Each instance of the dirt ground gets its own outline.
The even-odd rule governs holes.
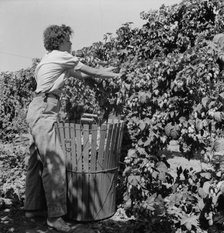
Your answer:
[[[24,216],[24,212],[22,207],[17,206],[13,206],[0,211],[0,233],[7,233],[11,232],[18,233],[55,233],[58,231],[49,228],[46,224],[46,219],[44,218],[28,219]],[[136,228],[134,219],[127,218],[122,212],[124,212],[119,209],[115,214],[115,215],[108,219],[95,222],[86,223],[82,223],[73,221],[67,221],[72,225],[74,229],[73,233],[112,233],[119,232],[124,233],[128,232],[131,233],[140,232]]]

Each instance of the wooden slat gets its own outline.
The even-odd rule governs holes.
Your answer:
[[[84,124],[83,127],[83,167],[85,172],[88,172],[89,170],[89,151],[90,147],[89,138],[89,126],[88,124]]]
[[[104,209],[108,212],[104,214],[110,214],[111,212],[112,199],[113,195],[114,175],[115,171],[110,172],[108,171],[104,176],[103,182],[105,183],[104,185],[104,187],[105,185],[103,198],[104,202]],[[112,165],[112,161],[115,159],[113,151],[116,145],[115,146],[116,128],[117,128],[116,125],[113,120],[110,127],[111,127],[110,134],[110,141],[108,150],[107,155],[107,161],[105,161],[106,170],[107,169],[114,168]]]
[[[64,139],[65,151],[64,151],[66,159],[66,170],[71,170],[71,143],[70,134],[69,123],[65,123],[63,124],[64,130]],[[68,174],[67,178],[68,186],[68,193],[69,203],[72,204],[73,197],[72,196],[72,177],[71,173],[66,173]]]
[[[119,152],[118,148],[119,148],[121,137],[122,136],[120,133],[121,128],[122,124],[120,121],[116,121],[116,124],[114,121],[114,125],[113,129],[111,142],[112,144],[111,151],[109,159],[109,163],[108,166],[111,166],[109,167],[114,168],[118,166]],[[109,202],[106,202],[105,208],[108,209],[108,214],[111,213],[111,214],[115,212],[116,196],[116,187],[117,175],[118,171],[113,171],[115,172],[111,174],[111,184],[112,186],[110,196],[107,198],[111,198]]]
[[[71,159],[70,157],[71,161],[71,168],[74,172],[77,168],[77,159],[76,152],[75,133],[75,125],[74,123],[70,123],[70,130],[71,146]]]
[[[71,156],[72,154],[71,163],[71,170],[74,172],[68,172],[68,188],[70,191],[70,193],[68,192],[68,197],[71,201],[70,200],[71,206],[71,214],[73,217],[76,213],[75,212],[77,209],[77,180],[77,175],[75,172],[77,169],[77,159],[76,152],[75,133],[75,125],[74,123],[70,123],[70,128],[71,146]],[[70,182],[69,180],[70,178],[71,180]],[[70,194],[70,197],[69,195]]]
[[[91,156],[90,167],[90,171],[96,171],[96,156],[97,156],[96,154],[97,150],[96,152],[97,142],[97,126],[95,123],[93,126],[92,124],[92,128],[91,130],[92,134],[91,143]]]
[[[113,136],[112,141],[111,152],[109,160],[109,166],[110,168],[114,168],[117,160],[117,156],[116,151],[117,144],[118,128],[118,123],[114,123]]]
[[[121,131],[122,123],[119,122],[118,125],[118,129],[117,140],[116,153],[119,153],[119,148],[121,137]]]
[[[107,141],[104,156],[104,161],[103,165],[104,169],[108,169],[108,167],[109,161],[108,163],[110,152],[111,143],[113,127],[112,121],[109,121],[107,125]],[[108,207],[107,203],[105,203],[107,196],[108,188],[110,185],[110,174],[106,173],[105,173],[102,181],[103,185],[102,186],[102,200],[104,203],[104,207],[102,208],[108,208]]]
[[[117,152],[117,156],[118,154],[117,158],[118,168],[121,166],[119,166],[120,164],[120,159],[121,151],[121,147],[123,139],[124,127],[124,122],[122,122],[120,126],[119,138]]]
[[[70,129],[70,125],[69,123],[65,123],[63,124],[64,130],[64,140],[65,150],[66,164],[66,168],[67,170],[71,170],[72,165],[71,162],[71,146]],[[68,187],[68,197],[70,205],[72,205],[73,201],[73,193],[72,195],[73,190],[72,183],[73,183],[72,176],[71,172],[69,172],[67,177]]]
[[[107,166],[108,162],[109,154],[111,143],[112,132],[113,126],[112,124],[107,124],[107,135],[106,146],[105,150],[104,155],[103,167],[106,169],[108,168]]]
[[[77,172],[82,172],[82,165],[83,167],[82,160],[82,149],[81,136],[82,138],[81,132],[81,128],[80,124],[75,124],[76,143],[76,147],[77,165]],[[76,211],[80,210],[79,211],[77,214],[77,218],[82,219],[83,219],[83,214],[85,210],[83,207],[83,203],[82,192],[83,194],[82,185],[82,174],[80,173],[76,173],[77,181],[78,181],[77,184],[77,209]]]
[[[119,150],[120,145],[121,135],[121,131],[122,123],[119,122],[117,126],[117,137],[116,135],[117,139],[115,151],[114,154],[115,152],[116,158],[114,162],[116,163],[114,163],[114,167],[117,167],[119,163],[119,160],[118,162],[120,155],[120,148]]]
[[[77,171],[80,172],[82,171],[82,150],[81,135],[81,129],[80,124],[75,124],[75,128],[76,142],[76,148],[77,164]]]
[[[100,214],[102,213],[103,203],[103,194],[104,196],[103,190],[104,186],[103,179],[104,173],[97,173],[95,176],[95,184],[96,182],[95,191],[95,200],[94,198],[95,206],[95,213],[94,211],[95,218],[100,218]],[[103,160],[105,143],[106,129],[107,127],[104,123],[100,128],[100,135],[99,142],[96,142],[100,144],[99,145],[97,160],[97,171],[99,171],[103,170]]]
[[[66,168],[67,167],[71,168],[71,144],[70,131],[70,127],[69,123],[65,123],[64,126],[64,131],[65,139],[64,137],[65,143],[64,141],[65,147],[66,163],[67,164]]]
[[[119,150],[120,144],[121,139],[122,141],[121,129],[122,131],[122,124],[120,120],[118,120],[117,125],[117,130],[116,141],[117,139],[116,146],[114,154],[115,152],[116,157],[114,161],[113,167],[117,167],[119,166],[120,152],[120,148]],[[112,196],[110,204],[110,208],[112,214],[113,213],[116,211],[116,184],[117,180],[118,170],[116,170],[113,177],[113,181]]]
[[[61,145],[64,152],[65,154],[65,150],[64,135],[64,123],[58,123],[58,126],[60,138]]]
[[[120,141],[122,140],[121,135],[122,137],[121,133],[122,127],[122,122],[119,122],[118,125],[117,137],[117,141],[115,150],[116,156],[115,166],[118,167],[119,161],[118,161],[120,157],[120,146],[121,142]]]
[[[97,158],[96,160],[97,152],[97,125],[95,124],[93,124],[91,130],[91,147],[90,166],[90,172],[95,172],[96,170],[96,164]],[[90,210],[92,219],[95,219],[96,215],[96,205],[97,191],[96,178],[96,174],[91,174],[89,179],[90,185],[90,206]]]
[[[98,218],[103,218],[103,216],[106,216],[108,212],[108,206],[109,206],[108,202],[110,202],[110,191],[109,191],[111,183],[110,177],[110,173],[106,172],[101,174],[100,184],[101,196],[101,208],[99,213],[98,214]],[[108,125],[107,124],[107,128],[106,132],[107,136],[106,146],[104,142],[104,152],[103,165],[102,169],[104,170],[108,168],[107,166],[108,162],[108,155],[110,150],[111,144],[110,142],[111,140],[112,124]]]
[[[111,156],[113,156],[113,148],[114,144],[113,146],[114,140],[115,126],[115,124],[112,124],[112,128],[111,135],[110,144],[108,153],[107,157],[108,155],[108,158],[106,162],[106,166],[107,170],[109,168],[111,168]]]
[[[107,128],[105,124],[103,124],[102,126],[101,124],[100,131],[100,143],[99,148],[97,165],[97,169],[102,170],[103,166],[103,160],[104,154],[105,142],[106,130]]]
[[[88,124],[84,124],[83,127],[83,164],[84,162],[83,167],[85,174],[83,174],[83,200],[85,211],[85,218],[88,219],[90,214],[90,202],[89,183],[89,154],[90,150],[89,133],[89,126]]]

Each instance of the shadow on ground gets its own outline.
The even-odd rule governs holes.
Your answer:
[[[9,208],[5,208],[4,210],[0,210],[0,233],[8,233],[12,232],[17,233],[59,233],[51,228],[50,230],[46,224],[46,219],[42,218],[30,219],[25,218],[23,209],[19,206],[12,206]],[[131,219],[123,219],[119,216],[118,218],[115,213],[115,215],[108,219],[103,220],[89,223],[84,223],[72,222],[70,221],[71,224],[74,225],[76,230],[71,232],[78,233],[118,233],[116,232],[123,233],[134,233],[145,232],[144,230],[139,228],[143,228],[145,227],[138,224],[136,224],[135,220]]]

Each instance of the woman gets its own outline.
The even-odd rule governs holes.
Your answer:
[[[25,213],[26,217],[34,217],[43,214],[47,206],[47,225],[61,232],[69,232],[71,227],[61,218],[67,213],[66,200],[66,186],[65,163],[65,156],[60,145],[59,139],[54,127],[54,123],[56,122],[60,106],[60,94],[66,78],[71,77],[82,79],[87,77],[106,78],[114,78],[117,74],[113,73],[107,69],[97,69],[87,66],[80,62],[78,58],[71,55],[71,43],[70,38],[72,34],[72,30],[69,26],[61,25],[50,25],[44,32],[44,45],[47,51],[48,51],[36,68],[35,75],[37,86],[34,99],[30,104],[27,115],[27,120],[32,138],[30,148],[30,156],[27,173],[26,182],[26,186]]]

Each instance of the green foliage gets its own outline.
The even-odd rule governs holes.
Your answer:
[[[34,60],[31,68],[26,69],[22,69],[17,72],[2,72],[0,75],[0,85],[1,89],[0,102],[0,139],[9,140],[15,137],[16,134],[22,133],[27,131],[27,126],[24,120],[26,116],[27,109],[32,97],[32,93],[35,89],[36,85],[34,77],[34,71],[37,64],[38,60]]]
[[[116,65],[122,75],[120,80],[110,80],[99,82],[93,87],[98,99],[106,104],[100,106],[105,112],[110,111],[120,114],[126,121],[131,147],[124,161],[126,165],[125,173],[127,188],[125,195],[126,208],[131,214],[144,213],[155,215],[153,207],[146,204],[149,196],[156,194],[151,203],[156,203],[161,191],[161,184],[170,176],[169,171],[162,166],[159,151],[164,150],[172,139],[178,140],[181,152],[189,159],[197,153],[210,157],[212,144],[222,135],[222,96],[223,92],[222,75],[222,66],[218,61],[218,54],[221,50],[212,41],[214,36],[222,32],[224,28],[223,22],[223,3],[219,1],[195,1],[184,1],[180,4],[169,7],[163,6],[157,11],[143,12],[141,16],[146,22],[142,28],[131,28],[131,23],[127,23],[117,30],[117,34],[115,38],[109,34],[105,35],[105,43],[96,43],[91,48],[86,48],[82,51],[83,59],[87,64],[97,66]],[[187,229],[193,228],[196,232],[198,213],[192,211],[192,216],[187,216],[194,224],[190,226],[184,217],[187,213],[183,208],[181,219],[180,216],[175,224],[184,225]],[[193,193],[187,198],[195,204],[199,201]],[[158,171],[158,167],[165,170],[156,177],[152,176],[154,170]],[[170,196],[169,188],[162,197]],[[170,207],[164,206],[165,211]],[[98,59],[103,60],[100,64]]]
[[[220,210],[222,209],[220,200],[223,200],[223,181],[221,176],[221,172],[216,172],[213,170],[202,170],[199,172],[192,167],[188,169],[183,169],[181,166],[176,168],[176,170],[170,170],[168,162],[165,160],[160,162],[155,166],[149,162],[145,165],[144,174],[137,173],[135,168],[135,175],[129,175],[128,180],[129,188],[128,193],[131,195],[126,195],[125,198],[126,202],[125,207],[128,213],[134,213],[136,217],[149,217],[155,221],[164,218],[169,219],[170,225],[177,229],[181,229],[181,233],[189,230],[193,230],[197,232],[199,225],[202,229],[206,229],[210,226],[217,223],[216,216],[220,216]],[[130,172],[133,166],[125,168],[124,173]]]
[[[1,144],[0,147],[1,154],[0,159],[1,164],[0,183],[0,209],[4,207],[4,202],[11,200],[13,204],[18,203],[23,203],[25,192],[25,174],[24,172],[26,168],[26,161],[28,153],[28,145],[24,146],[20,139],[18,142],[17,138],[13,144]]]

